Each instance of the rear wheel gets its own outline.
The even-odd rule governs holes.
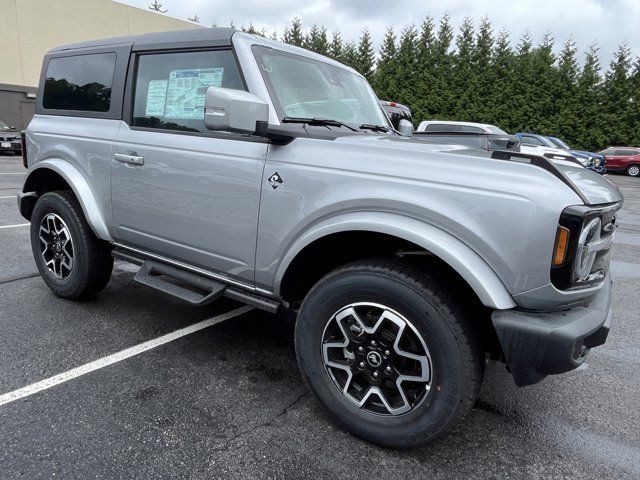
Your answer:
[[[331,273],[314,286],[301,307],[296,326],[296,352],[304,379],[321,404],[348,430],[368,440],[385,446],[406,447],[432,441],[445,432],[471,408],[477,398],[484,371],[484,356],[467,319],[452,300],[435,281],[420,271],[396,261],[380,259],[353,263]]]
[[[629,167],[628,165],[626,172],[629,176],[636,177],[640,176],[640,165],[630,165]]]
[[[39,271],[47,286],[59,296],[70,299],[74,299],[91,296],[104,288],[110,279],[113,265],[110,245],[95,236],[87,223],[78,201],[70,191],[58,191],[44,194],[37,201],[31,217],[31,245],[35,261]]]

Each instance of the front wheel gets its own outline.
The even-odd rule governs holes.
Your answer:
[[[351,264],[332,272],[315,285],[302,304],[296,326],[296,351],[300,368],[306,383],[322,405],[348,430],[374,443],[394,447],[408,447],[435,440],[472,408],[478,394],[484,373],[484,358],[469,322],[452,298],[432,279],[417,269],[393,260],[375,259]]]
[[[110,244],[97,238],[88,225],[78,201],[70,191],[47,192],[39,198],[34,208],[31,219],[31,244],[35,262],[42,277],[49,288],[59,296],[70,299],[76,299],[91,296],[104,288],[108,282],[112,273],[113,261]]]
[[[626,172],[629,176],[636,177],[640,176],[640,165],[631,165],[627,168]]]

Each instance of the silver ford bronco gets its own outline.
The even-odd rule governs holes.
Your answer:
[[[36,264],[47,286],[62,298],[77,299],[97,294],[109,281],[115,257],[140,266],[134,280],[194,304],[206,304],[224,296],[272,312],[285,309],[296,313],[295,348],[303,378],[321,405],[352,433],[384,446],[404,447],[431,441],[447,430],[473,406],[479,392],[487,358],[504,362],[520,387],[579,367],[592,347],[604,344],[612,321],[609,254],[623,197],[607,179],[571,163],[510,151],[489,152],[402,136],[392,127],[367,81],[352,69],[309,51],[232,30],[215,28],[118,38],[58,47],[45,55],[35,116],[24,134],[26,178],[18,202],[21,214],[31,222],[31,242]]]

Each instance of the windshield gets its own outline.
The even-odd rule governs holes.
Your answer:
[[[495,126],[490,125],[486,127],[488,128],[488,129],[491,133],[500,134],[507,134],[505,131]]]
[[[570,150],[570,147],[565,143],[561,140],[555,137],[547,137],[554,145],[562,149]]]
[[[0,122],[0,129],[3,130],[8,130],[10,129],[6,124],[1,121]]]
[[[255,46],[253,50],[265,81],[270,92],[280,119],[288,117],[331,119],[358,127],[364,124],[377,125],[389,127],[389,122],[371,88],[363,78],[345,69],[303,56],[265,47]]]

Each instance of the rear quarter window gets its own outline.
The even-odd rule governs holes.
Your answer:
[[[95,112],[109,112],[111,104],[111,96],[116,59],[116,53],[98,53],[73,56],[50,58],[46,71],[43,98],[43,108],[47,110],[61,110]]]

